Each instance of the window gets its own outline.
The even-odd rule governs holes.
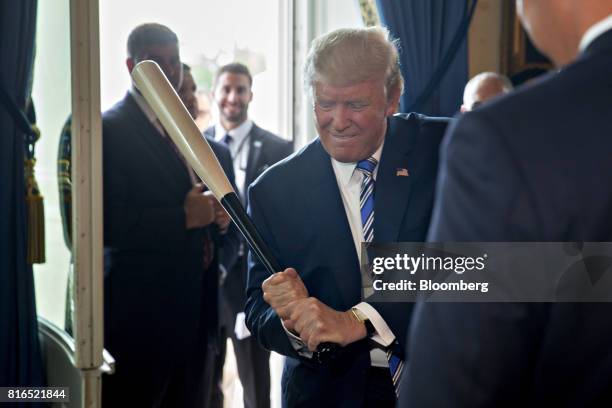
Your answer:
[[[107,109],[123,97],[130,84],[129,76],[125,65],[127,37],[133,28],[145,22],[158,22],[166,25],[179,36],[181,59],[191,66],[198,88],[210,93],[214,74],[221,65],[237,60],[248,65],[254,76],[253,92],[254,98],[248,113],[261,126],[286,138],[291,139],[290,96],[286,91],[291,88],[291,67],[288,17],[290,2],[286,0],[267,0],[263,1],[235,0],[213,1],[174,0],[171,7],[166,0],[107,0],[100,3],[102,110]]]

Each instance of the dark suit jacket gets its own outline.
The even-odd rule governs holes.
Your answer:
[[[437,199],[429,239],[435,241],[612,241],[612,184],[606,181],[612,172],[612,30],[597,39],[576,62],[544,80],[464,116],[449,133],[443,149]],[[612,399],[612,304],[535,304],[454,304],[426,303],[416,308],[408,346],[410,364],[403,377],[401,406],[420,407],[568,406],[609,406]]]
[[[177,155],[169,141],[163,139],[138,106],[130,94],[103,115],[104,181],[105,311],[105,345],[117,360],[117,373],[125,375],[158,375],[161,381],[182,359],[197,358],[196,349],[200,349],[215,337],[217,326],[217,291],[218,271],[216,259],[208,270],[203,271],[203,238],[206,234],[214,240],[216,249],[222,245],[238,245],[234,229],[222,238],[215,233],[215,227],[187,230],[185,226],[184,200],[192,185],[185,165]],[[230,154],[226,147],[212,142],[213,149],[233,182],[233,171]]]
[[[291,154],[293,150],[293,146],[291,142],[286,141],[272,133],[254,124],[248,136],[249,149],[245,179],[243,190],[246,192],[249,185],[269,167]],[[238,313],[243,311],[246,298],[245,292],[246,287],[247,272],[243,262],[239,262],[224,282],[222,289],[234,316]],[[204,135],[210,140],[215,140],[215,127],[212,126],[204,131]],[[234,330],[231,326],[230,330]]]
[[[361,279],[359,263],[340,193],[329,156],[317,138],[300,151],[269,169],[252,185],[249,192],[250,215],[282,267],[296,267],[310,294],[336,310],[347,310],[361,301]],[[438,148],[447,120],[427,118],[413,113],[405,117],[390,118],[376,183],[375,210],[375,242],[424,241],[430,218],[438,159]],[[250,256],[247,290],[247,326],[263,346],[287,356],[282,382],[284,403],[289,406],[359,406],[363,401],[367,369],[370,365],[369,346],[365,340],[346,347],[342,371],[333,370],[328,367],[310,367],[302,361],[291,345],[277,315],[262,298],[261,285],[268,275],[261,263]],[[385,320],[399,340],[403,341],[411,310],[411,304],[372,304]],[[397,168],[407,168],[411,177],[397,177]]]

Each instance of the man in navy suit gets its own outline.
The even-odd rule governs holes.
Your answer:
[[[103,380],[103,405],[109,407],[129,406],[150,407],[203,407],[210,388],[205,385],[206,363],[217,338],[217,319],[218,251],[221,246],[237,242],[234,229],[227,230],[228,218],[217,216],[215,199],[203,193],[204,187],[183,159],[139,91],[132,86],[125,98],[103,114],[104,228],[105,262],[104,290],[105,300],[105,346],[116,359],[116,372]],[[157,24],[143,24],[132,31],[128,39],[127,67],[130,72],[139,61],[150,59],[158,63],[176,90],[180,87],[182,71],[176,35],[167,27]],[[230,152],[223,146],[213,143],[212,147],[233,181]]]
[[[288,268],[270,277],[258,259],[250,257],[246,312],[249,329],[264,347],[287,356],[282,379],[283,402],[285,406],[395,406],[395,392],[387,351],[391,352],[391,368],[401,367],[401,346],[411,314],[411,304],[374,302],[366,296],[368,276],[362,277],[360,270],[360,243],[366,241],[423,241],[429,224],[437,167],[438,146],[446,125],[446,120],[428,118],[415,114],[395,116],[403,86],[395,44],[389,40],[387,30],[379,28],[337,30],[314,40],[305,65],[306,86],[312,97],[316,125],[319,137],[294,155],[270,168],[249,189],[249,212],[281,266]],[[335,363],[318,365],[312,359],[314,350],[325,341],[343,346]]]
[[[449,133],[442,151],[439,183],[429,241],[612,241],[612,185],[605,181],[612,172],[612,2],[596,0],[517,0],[518,13],[534,44],[560,66],[560,71],[463,116]],[[606,303],[555,303],[469,304],[421,303],[416,307],[407,347],[410,362],[402,380],[400,407],[580,406],[612,406],[612,306]]]
[[[256,125],[248,116],[248,108],[253,96],[252,87],[253,79],[248,67],[240,63],[231,63],[221,67],[215,75],[214,96],[219,112],[219,121],[204,131],[206,138],[226,144],[231,151],[239,196],[244,204],[248,186],[270,166],[290,155],[293,149],[291,143]],[[247,266],[245,244],[239,248],[238,258],[232,269],[228,271],[221,284],[222,328],[223,339],[231,337],[235,354],[239,376],[243,387],[244,404],[245,408],[265,408],[270,406],[270,381],[269,362],[270,352],[260,346],[247,330],[244,321],[244,310],[246,295]],[[222,383],[223,366],[225,358],[225,347],[222,343],[216,366],[216,375],[212,406],[221,408],[223,404]]]

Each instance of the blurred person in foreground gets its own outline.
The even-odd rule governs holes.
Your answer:
[[[517,11],[523,25],[536,46],[556,63],[560,70],[461,117],[449,132],[442,149],[440,176],[429,240],[435,242],[467,241],[484,242],[607,242],[612,241],[612,184],[600,181],[612,172],[612,120],[612,0],[517,0]],[[513,406],[599,407],[612,406],[612,305],[607,303],[435,303],[417,303],[407,346],[410,361],[402,381],[399,407],[480,407]]]

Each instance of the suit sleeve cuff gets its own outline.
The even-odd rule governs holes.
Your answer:
[[[374,307],[365,302],[361,302],[354,307],[367,316],[377,332],[371,337],[372,340],[385,347],[390,346],[395,340],[395,336],[384,320]]]
[[[289,339],[290,343],[296,352],[301,356],[307,358],[312,358],[313,354],[308,348],[304,342],[297,336],[289,331],[281,320],[281,324],[283,328]]]

